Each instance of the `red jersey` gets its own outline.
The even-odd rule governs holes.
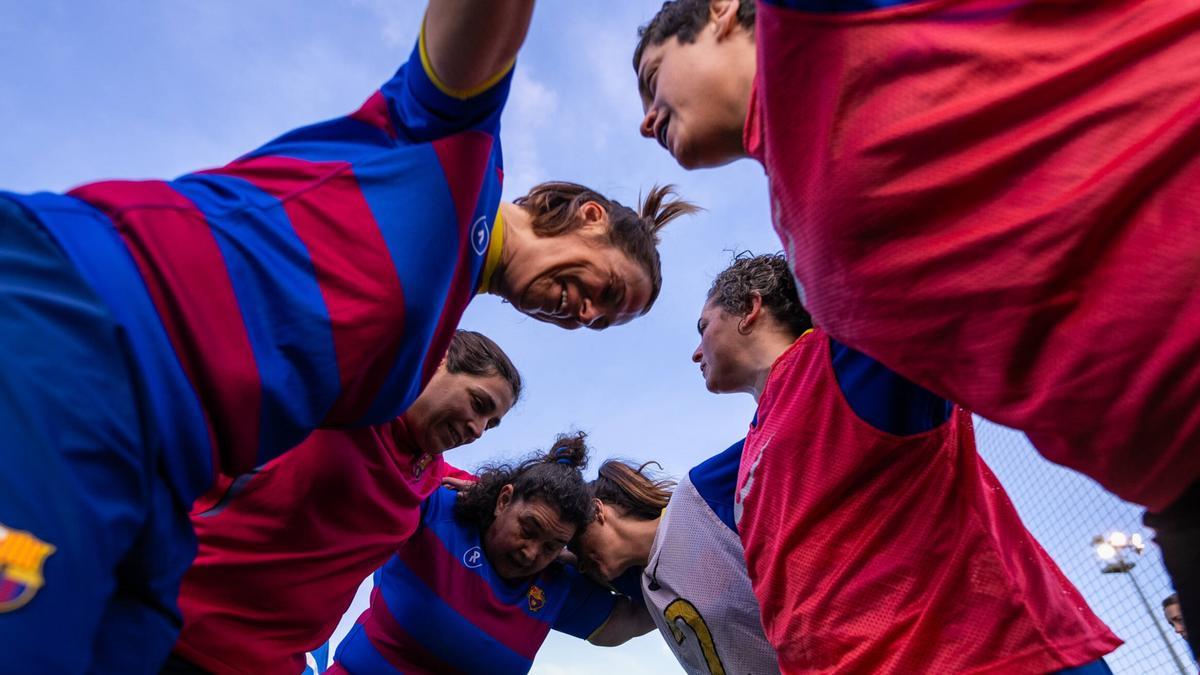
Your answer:
[[[292,451],[252,474],[220,486],[224,490],[197,504],[191,519],[199,539],[199,552],[183,583],[179,601],[185,623],[175,651],[194,663],[215,672],[294,675],[304,670],[304,653],[320,646],[331,635],[363,580],[382,565],[415,530],[420,520],[420,505],[448,474],[467,477],[437,455],[424,454],[414,443],[401,417],[387,424],[348,431],[318,430]]]
[[[848,404],[833,370],[829,339],[819,330],[802,335],[774,364],[760,399],[757,420],[745,441],[734,510],[767,637],[777,651],[784,673],[1016,673],[1050,672],[1093,662],[1120,644],[1023,525],[1001,485],[976,453],[970,414],[959,408],[932,430],[909,436],[890,435],[859,418]]]
[[[1161,511],[1200,477],[1200,192],[1200,4],[1173,0],[1062,2],[1047,0],[931,0],[866,11],[829,13],[804,0],[759,1],[756,32],[759,65],[744,144],[769,173],[774,224],[787,250],[805,305],[831,336],[882,361],[903,375],[993,420],[1023,430],[1046,458],[1085,473],[1121,497]]]

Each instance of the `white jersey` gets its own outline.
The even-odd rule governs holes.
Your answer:
[[[739,536],[712,511],[689,477],[685,477],[678,485],[661,519],[641,581],[646,603],[660,631],[678,660],[688,673],[720,675],[760,675],[780,672],[775,653],[764,635],[757,601],[754,597]]]

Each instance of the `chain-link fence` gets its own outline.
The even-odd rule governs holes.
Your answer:
[[[1142,509],[1115,498],[1086,477],[1043,460],[1021,434],[976,417],[977,442],[981,454],[999,477],[1027,526],[1089,602],[1093,610],[1126,643],[1106,658],[1114,673],[1125,675],[1197,673],[1197,667],[1185,642],[1166,624],[1161,601],[1173,591],[1151,531],[1141,524]]]

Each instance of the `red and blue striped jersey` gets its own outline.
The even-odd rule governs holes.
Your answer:
[[[165,471],[180,497],[188,503],[211,485],[214,472],[236,475],[262,464],[304,439],[315,427],[380,424],[400,414],[414,400],[442,358],[466,305],[479,288],[501,190],[500,116],[511,84],[511,67],[474,92],[455,92],[442,85],[429,67],[422,38],[398,72],[353,114],[290,132],[221,168],[192,173],[170,181],[112,181],[84,185],[65,194],[12,195],[41,221],[108,304],[127,336],[167,458]]]
[[[499,577],[483,554],[481,534],[476,526],[459,521],[453,514],[456,492],[442,488],[424,503],[421,526],[382,569],[371,597],[371,605],[337,649],[336,660],[340,668],[359,675],[406,672],[439,673],[526,673],[551,628],[585,639],[606,622],[615,604],[614,596],[570,567],[554,563],[533,580],[514,584]]]
[[[319,430],[284,455],[235,480],[223,479],[194,505],[191,521],[199,542],[197,557],[185,576],[178,597],[184,621],[174,652],[212,672],[264,675],[294,675],[304,668],[304,654],[329,639],[364,578],[382,566],[419,526],[423,502],[438,489],[443,477],[474,478],[448,464],[441,455],[425,454],[412,437],[403,416],[387,424],[350,430]]]
[[[1200,478],[1200,266],[1200,198],[1200,122],[1200,4],[1170,0],[1067,2],[1047,0],[763,0],[757,4],[757,77],[744,139],[746,150],[764,163],[769,177],[773,217],[809,310],[830,336],[879,360],[914,382],[1001,423],[1021,429],[1048,459],[1085,473],[1122,498],[1162,510]]]

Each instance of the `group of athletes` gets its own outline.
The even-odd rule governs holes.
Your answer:
[[[496,426],[522,394],[520,372],[494,341],[456,326],[474,295],[494,293],[526,315],[567,328],[621,325],[650,311],[662,287],[657,231],[696,208],[666,188],[653,188],[636,210],[577,183],[546,182],[503,202],[500,120],[534,1],[430,0],[414,49],[400,70],[351,115],[291,131],[225,166],[166,181],[99,181],[62,194],[0,194],[0,411],[5,469],[0,475],[0,648],[6,673],[296,673],[333,631],[364,578],[375,574],[370,606],[335,652],[338,672],[526,672],[551,628],[606,646],[657,629],[689,673],[1106,673],[1103,656],[1120,644],[1028,531],[973,444],[972,411],[1025,432],[1044,457],[1084,473],[1120,497],[1145,506],[1187,620],[1200,616],[1200,226],[1200,5],[1172,0],[1089,2],[1022,0],[670,0],[638,33],[632,60],[645,113],[640,129],[689,170],[752,156],[765,167],[782,254],[738,255],[699,299],[697,363],[709,392],[752,394],[758,409],[740,441],[670,482],[644,462],[604,461],[588,483],[586,437],[564,433],[527,460],[460,471],[441,456]]]

